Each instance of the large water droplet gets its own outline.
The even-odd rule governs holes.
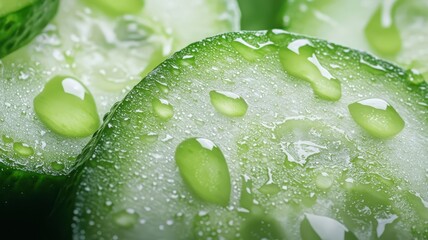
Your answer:
[[[365,35],[368,42],[373,49],[380,54],[384,56],[388,56],[393,55],[397,53],[401,50],[402,44],[400,33],[394,19],[395,12],[395,8],[397,0],[383,0],[382,4],[379,6],[370,19],[365,29]]]
[[[305,217],[300,226],[300,233],[303,240],[311,240],[315,239],[330,240],[352,240],[357,239],[355,235],[351,232],[341,223],[334,219],[328,217],[315,215],[311,214],[305,214]]]
[[[121,227],[126,228],[131,228],[138,222],[139,216],[134,210],[130,209],[124,209],[126,210],[122,210],[113,214],[113,220],[115,224]]]
[[[190,138],[179,144],[175,153],[175,159],[182,177],[183,177],[184,181],[194,194],[205,201],[221,205],[227,205],[229,201],[231,189],[230,177],[227,164],[223,154],[219,148],[210,140],[202,138]]]
[[[174,113],[173,108],[173,107],[167,100],[163,99],[154,99],[152,102],[152,106],[153,110],[157,117],[158,117],[163,120],[168,120],[172,118]]]
[[[245,115],[247,111],[248,107],[248,105],[244,99],[240,96],[234,93],[223,91],[216,91],[212,90],[214,91],[210,91],[210,99],[211,103],[218,112],[226,116],[233,117],[240,117]]]
[[[355,122],[359,125],[370,134],[375,137],[382,138],[388,138],[392,137],[401,132],[405,125],[404,121],[392,106],[385,101],[377,98],[363,100],[353,103],[348,106],[350,113]]]
[[[15,152],[19,155],[23,157],[28,157],[34,154],[34,151],[32,147],[31,147],[27,144],[20,142],[16,142],[13,144],[13,148]]]
[[[330,72],[321,65],[315,54],[315,49],[310,41],[306,39],[300,39],[292,42],[286,47],[281,47],[279,54],[280,60],[283,67],[286,72],[291,75],[298,78],[309,82],[315,94],[322,99],[334,101],[341,99],[341,86],[339,81],[330,74]]]
[[[50,80],[45,86],[42,92],[34,98],[34,109],[36,114],[43,124],[54,132],[67,137],[85,137],[94,133],[99,126],[100,122],[95,102],[93,97],[87,88],[80,82],[74,78],[58,76]]]
[[[238,38],[231,42],[232,47],[234,47],[246,60],[250,61],[254,61],[261,58],[266,54],[276,49],[272,42],[268,42],[263,44],[259,44],[257,47],[252,45],[241,38]]]

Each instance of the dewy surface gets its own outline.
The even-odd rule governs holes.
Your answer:
[[[428,82],[428,27],[428,2],[417,0],[350,0],[346,1],[338,0],[289,0],[283,20],[287,30],[323,39],[370,52],[396,63],[405,68],[420,72]]]
[[[121,8],[123,4],[114,4],[102,7],[95,1],[67,0],[61,2],[60,8],[55,18],[35,40],[23,48],[4,58],[0,62],[0,163],[18,169],[55,175],[67,173],[75,162],[75,158],[97,127],[102,116],[154,67],[175,51],[194,41],[222,32],[237,30],[239,21],[236,1],[188,0],[173,1],[160,0],[137,1],[134,9]],[[61,83],[51,83],[59,78],[63,79]],[[84,95],[78,95],[81,89],[86,89]],[[61,100],[66,105],[55,107]],[[24,146],[27,151],[17,151]],[[92,97],[97,109],[93,108]]]
[[[88,160],[77,177],[76,193],[62,197],[73,200],[73,239],[111,238],[124,239],[204,239],[210,238],[239,239],[313,239],[318,236],[324,239],[392,239],[427,238],[428,202],[427,168],[428,114],[427,84],[410,84],[403,70],[366,54],[325,42],[277,31],[265,32],[232,33],[211,38],[192,45],[177,53],[139,83],[122,102],[115,107],[83,157]],[[291,49],[303,42],[311,44],[311,57],[298,62],[309,74],[296,75],[282,62],[284,48]],[[308,78],[320,76],[318,72],[340,83],[340,97],[334,101],[318,96]],[[372,115],[385,117],[385,121],[375,121],[371,124],[383,127],[389,138],[385,139],[370,135],[384,131],[378,129],[372,130],[370,121],[361,126],[351,115],[363,112],[357,120],[370,119]],[[160,102],[169,109],[167,118],[156,110]],[[401,118],[405,127],[394,126]],[[358,108],[347,108],[356,103],[365,106]],[[327,224],[332,231],[324,231]],[[322,80],[319,85],[331,83]]]

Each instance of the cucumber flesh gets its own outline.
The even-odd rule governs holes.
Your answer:
[[[408,81],[404,70],[364,53],[323,41],[275,30],[267,32],[244,32],[223,34],[191,45],[180,51],[164,62],[135,87],[119,104],[114,107],[80,159],[84,163],[70,183],[70,190],[64,192],[61,198],[67,202],[64,209],[69,209],[72,239],[112,238],[123,239],[315,239],[373,239],[395,237],[400,239],[427,238],[428,188],[427,182],[428,98],[427,83],[414,84]],[[331,84],[326,80],[318,81],[321,70],[333,80],[340,82],[340,97],[333,101],[316,93],[313,81],[329,94],[339,90],[322,86]],[[288,63],[306,72],[302,75],[295,74],[289,65],[284,65],[284,58],[299,59]],[[382,129],[371,129],[367,126],[377,126],[382,118]],[[168,117],[157,114],[168,108]],[[307,56],[309,50],[313,60],[296,57]],[[405,122],[402,128],[395,125],[401,119]],[[223,93],[213,99],[213,91]],[[231,115],[234,110],[239,114]]]
[[[112,15],[102,6],[86,3],[95,1],[68,0],[62,2],[57,16],[31,44],[5,57],[0,63],[0,137],[7,140],[0,140],[0,164],[20,170],[51,175],[67,175],[76,163],[76,157],[100,124],[102,116],[154,67],[173,52],[196,40],[218,33],[235,30],[238,26],[237,4],[233,1],[217,1],[207,0],[195,2],[191,0],[173,1],[146,0],[138,11]],[[109,8],[118,8],[118,12],[123,13],[121,6],[112,4]]]
[[[28,43],[42,31],[43,29],[55,15],[59,4],[59,0],[24,0],[12,1],[2,0],[0,3],[0,59],[18,49]]]
[[[320,38],[355,48],[370,51],[407,69],[417,72],[428,82],[428,31],[426,27],[428,23],[428,5],[427,1],[411,0],[379,0],[375,1],[367,0],[344,1],[336,0],[321,1],[295,0],[288,1],[283,19],[287,30]],[[351,12],[359,14],[348,14]]]

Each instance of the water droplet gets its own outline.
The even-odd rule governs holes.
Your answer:
[[[401,50],[402,44],[400,33],[394,19],[395,12],[395,8],[397,0],[384,0],[381,4],[376,10],[370,19],[364,30],[366,38],[368,42],[373,49],[380,54],[384,56],[389,56],[397,54]]]
[[[243,176],[242,179],[242,184],[240,198],[240,207],[247,210],[247,212],[246,213],[250,211],[253,205],[253,200],[252,185],[252,181],[249,177],[245,176]]]
[[[389,138],[394,136],[398,134],[403,129],[405,124],[404,121],[392,106],[385,101],[377,98],[363,100],[353,103],[348,106],[350,113],[355,122],[359,125],[370,134],[375,137],[382,138]]]
[[[323,189],[327,189],[331,187],[333,183],[333,179],[326,173],[321,173],[323,174],[318,175],[316,179],[316,184],[318,188]]]
[[[34,154],[34,151],[32,147],[31,147],[27,144],[20,142],[16,142],[13,144],[13,148],[15,152],[19,155],[23,157],[28,157]]]
[[[240,117],[245,115],[247,111],[248,107],[248,105],[244,99],[240,96],[236,94],[231,92],[221,91],[216,91],[214,90],[209,92],[211,103],[218,112],[226,116],[233,117]]]
[[[136,21],[128,15],[119,20],[116,25],[114,30],[117,38],[118,39],[122,41],[143,41],[153,34],[153,30],[148,26],[140,22]]]
[[[168,85],[165,83],[158,81],[155,82],[155,83],[159,90],[164,93],[168,93],[169,91]]]
[[[410,82],[414,84],[420,84],[424,82],[425,81],[424,77],[418,70],[414,69],[409,69],[407,70],[406,71],[406,79]]]
[[[163,99],[154,99],[152,102],[152,107],[154,112],[156,116],[163,120],[168,120],[172,118],[174,113],[173,108],[173,107],[167,100]]]
[[[63,163],[59,162],[52,162],[51,164],[51,168],[56,171],[60,171],[64,169],[65,167],[65,165]]]
[[[330,72],[321,65],[315,54],[315,49],[312,43],[306,39],[300,39],[292,42],[286,47],[280,48],[279,57],[284,70],[289,74],[295,77],[309,82],[315,94],[319,97],[326,100],[336,101],[341,98],[341,84],[336,78],[332,76]]]
[[[148,133],[146,134],[145,134],[141,136],[141,140],[148,143],[153,143],[153,142],[157,141],[158,138],[158,134],[154,133]]]
[[[260,46],[254,46],[247,42],[243,39],[242,38],[238,38],[231,42],[232,47],[236,49],[246,60],[250,61],[254,61],[261,58],[268,53],[273,51],[277,49],[278,48],[272,44],[274,43],[270,42],[268,42],[261,44],[257,44]]]
[[[385,68],[384,68],[380,65],[373,63],[371,63],[367,61],[362,58],[360,60],[360,65],[364,70],[374,74],[376,75],[380,75],[385,74],[386,70]]]
[[[115,224],[121,227],[126,228],[131,228],[138,222],[139,216],[134,210],[130,209],[124,209],[126,210],[122,210],[113,214],[113,220]]]
[[[341,223],[334,219],[328,217],[315,215],[306,213],[305,217],[300,226],[300,232],[302,240],[322,239],[337,240],[357,240],[356,236],[351,232]]]
[[[219,148],[210,140],[202,138],[190,138],[179,144],[175,153],[175,159],[182,177],[184,181],[194,194],[205,201],[221,205],[227,205],[229,201],[231,189],[230,177],[227,164],[223,154]]]
[[[278,185],[274,183],[272,175],[272,172],[270,168],[268,168],[268,179],[263,186],[262,186],[257,190],[260,192],[267,195],[273,195],[278,193],[281,189]]]
[[[11,137],[6,135],[2,135],[2,141],[7,144],[10,143],[14,142],[13,141],[13,137],[12,139]]]
[[[38,117],[43,124],[54,132],[67,137],[85,137],[94,133],[99,126],[100,122],[95,102],[93,97],[87,88],[80,82],[74,78],[58,76],[51,79],[45,86],[42,92],[34,98],[34,109]]]
[[[192,55],[187,55],[183,56],[181,60],[179,60],[180,65],[183,66],[190,66],[195,64],[195,57]]]
[[[378,218],[376,219],[377,223],[376,234],[377,232],[377,237],[380,238],[385,232],[385,228],[387,224],[390,224],[394,222],[398,217],[397,215],[393,214],[385,218]]]

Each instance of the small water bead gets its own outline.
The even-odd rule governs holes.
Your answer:
[[[9,137],[11,136],[6,135],[2,135],[2,141],[7,144],[10,143],[14,142],[13,141],[13,138]]]
[[[277,48],[272,42],[268,42],[261,44],[260,43],[257,47],[252,45],[241,38],[238,38],[231,42],[232,47],[236,50],[247,60],[251,62],[261,58],[268,53],[273,51],[277,49]]]
[[[137,21],[130,16],[126,15],[118,21],[114,30],[117,38],[122,41],[142,41],[146,39],[153,34],[153,30],[149,27],[140,22]]]
[[[106,13],[112,15],[133,14],[138,13],[142,9],[144,5],[144,1],[142,0],[124,0],[120,1],[112,0],[84,0],[91,5],[104,11]]]
[[[390,138],[396,135],[401,132],[405,125],[404,121],[394,108],[388,103],[381,99],[375,98],[363,100],[353,103],[348,106],[350,113],[355,122],[370,134],[375,137],[380,138]]]
[[[224,206],[228,204],[230,196],[231,188],[230,176],[227,164],[222,151],[210,140],[202,138],[190,138],[180,143],[177,147],[175,154],[175,159],[181,175],[185,183],[195,195],[202,199],[202,200]]]
[[[214,90],[209,92],[211,104],[213,105],[217,112],[229,117],[241,117],[245,115],[247,111],[248,107],[248,105],[244,99],[240,96],[236,94],[231,92],[221,91],[216,91]]]
[[[156,116],[163,120],[168,120],[172,118],[174,114],[173,106],[166,100],[164,99],[154,99],[152,102],[152,107],[154,112]]]
[[[42,123],[51,130],[56,133],[68,137],[86,137],[92,134],[98,129],[100,122],[95,102],[93,97],[87,88],[80,82],[74,78],[62,76],[56,76],[47,83],[41,93],[36,96],[34,100],[34,111]]]
[[[65,165],[63,163],[59,162],[53,162],[50,164],[52,169],[56,171],[60,171],[64,169],[65,167]]]
[[[371,63],[367,61],[362,58],[360,60],[360,65],[364,70],[374,74],[377,75],[381,75],[386,73],[386,69],[380,65]]]
[[[327,173],[323,173],[319,175],[318,175],[315,182],[317,187],[321,189],[328,189],[332,186],[333,182],[333,180]]]
[[[130,209],[125,209],[123,210],[122,210],[113,214],[113,220],[115,224],[121,227],[126,228],[131,228],[138,222],[139,218],[139,216],[134,210]]]
[[[290,75],[309,82],[315,94],[319,97],[326,100],[336,101],[341,98],[341,84],[336,78],[332,76],[330,72],[321,65],[315,54],[315,49],[312,43],[306,39],[300,39],[292,42],[286,47],[281,47],[279,53],[280,61],[285,71]]]
[[[370,19],[364,30],[365,35],[368,42],[373,49],[380,54],[384,56],[389,56],[397,54],[401,49],[402,45],[402,41],[399,30],[396,24],[394,19],[395,11],[397,4],[400,0],[383,0],[380,6],[376,10]]]
[[[23,157],[28,157],[33,155],[34,153],[34,151],[32,147],[31,147],[27,144],[20,142],[15,142],[13,145],[13,150],[19,155]]]
[[[336,220],[328,217],[311,214],[306,213],[304,219],[301,223],[300,228],[300,232],[302,240],[322,239],[335,240],[352,240],[357,239],[355,235],[346,228],[343,224]]]
[[[158,134],[154,133],[148,133],[146,134],[145,134],[141,136],[141,140],[147,143],[153,143],[158,140]]]

